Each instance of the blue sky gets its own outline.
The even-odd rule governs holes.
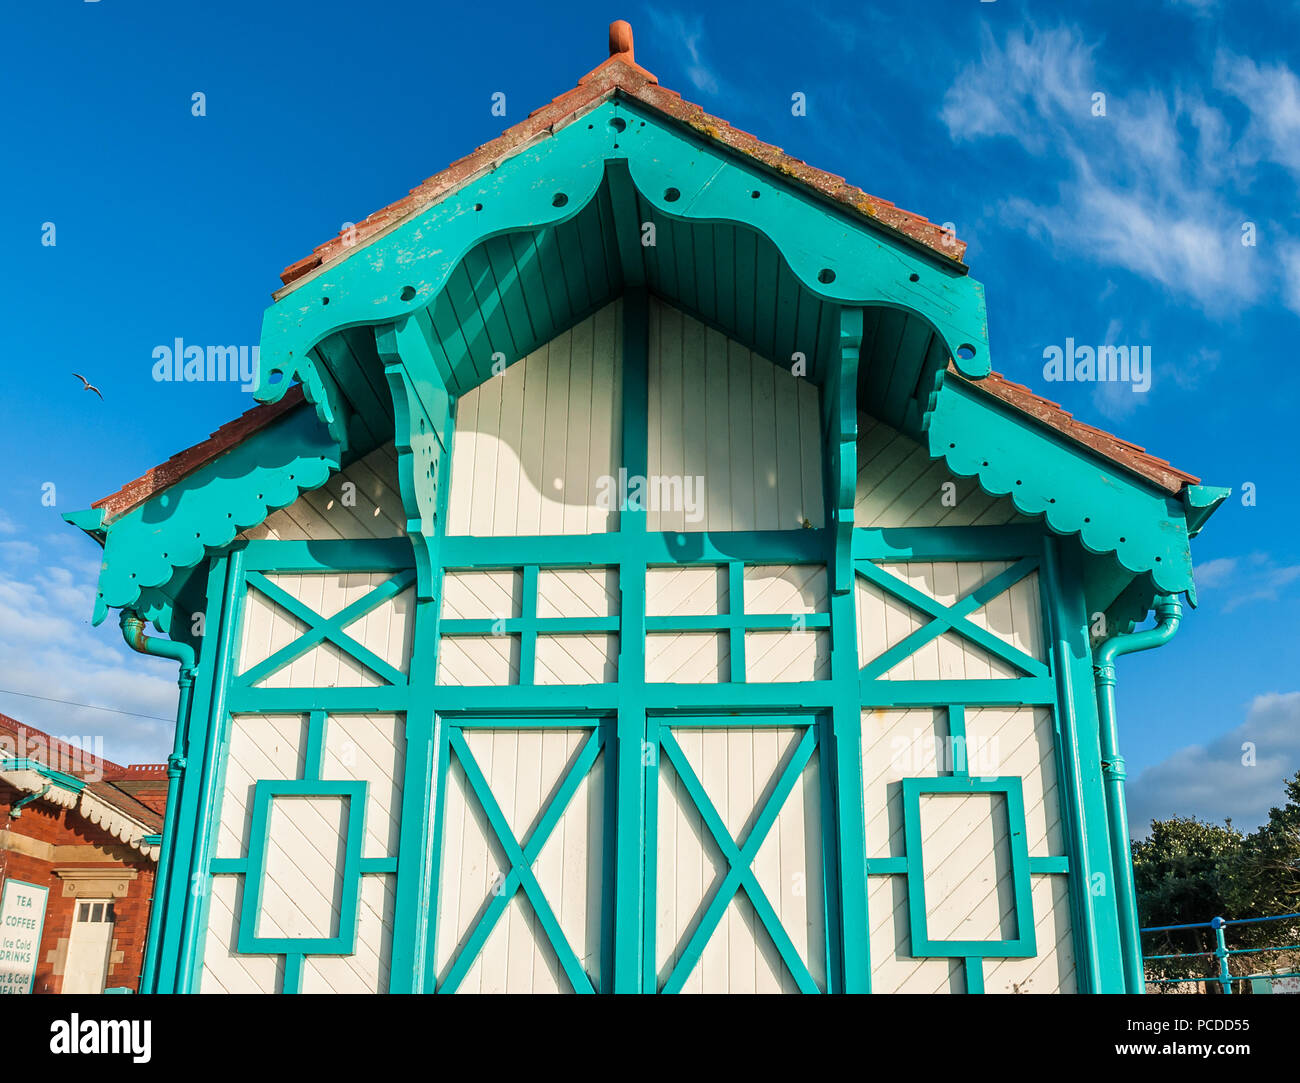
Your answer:
[[[9,165],[0,177],[0,229],[7,356],[0,434],[8,468],[0,479],[0,688],[123,709],[116,715],[0,693],[0,710],[59,734],[102,735],[108,756],[125,762],[166,756],[175,696],[172,667],[128,653],[114,625],[88,626],[97,549],[58,517],[103,496],[252,405],[235,384],[155,384],[151,350],[180,336],[193,343],[254,343],[279,270],[560,93],[604,58],[607,22],[627,17],[636,29],[637,58],[667,85],[742,128],[905,208],[956,226],[974,275],[987,285],[993,365],[1006,374],[1215,485],[1256,487],[1253,507],[1233,495],[1195,544],[1203,602],[1168,648],[1121,661],[1119,701],[1135,823],[1178,812],[1257,823],[1300,763],[1300,510],[1294,497],[1300,373],[1289,357],[1300,323],[1300,4],[1138,0],[1072,5],[947,0],[925,4],[566,5],[561,13],[528,4],[442,6],[425,3],[58,2],[6,11],[0,58]],[[1112,385],[1044,383],[1043,350],[1065,342],[1151,345],[1155,379],[1145,395]],[[103,388],[104,402],[81,390],[73,370]],[[491,95],[506,93],[507,118],[490,115]],[[807,94],[807,116],[791,115],[793,92]],[[1242,766],[1242,742],[1254,742],[1256,766]],[[206,116],[191,115],[194,93],[206,95]],[[55,246],[41,244],[45,222],[55,223]],[[40,499],[52,481],[56,506]]]

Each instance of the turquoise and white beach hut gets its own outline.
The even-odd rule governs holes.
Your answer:
[[[105,548],[94,620],[117,613],[133,647],[179,661],[182,692],[144,989],[159,991],[922,991],[1140,991],[1141,967],[1113,694],[1116,656],[1168,640],[1194,593],[1189,542],[1225,495],[991,372],[983,290],[962,261],[965,246],[948,231],[792,158],[682,100],[634,62],[630,28],[613,24],[610,57],[553,102],[289,268],[263,323],[258,407],[72,520]]]

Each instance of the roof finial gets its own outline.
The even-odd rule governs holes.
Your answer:
[[[634,57],[633,34],[630,23],[625,20],[618,20],[611,23],[609,27],[609,52],[611,57],[620,56],[630,63],[635,63]]]

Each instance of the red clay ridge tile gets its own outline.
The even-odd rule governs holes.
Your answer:
[[[920,244],[960,265],[967,245],[947,235],[941,226],[845,183],[844,178],[821,171],[690,103],[675,92],[659,86],[657,77],[635,62],[631,27],[620,20],[609,27],[610,57],[579,80],[578,86],[559,95],[498,136],[419,185],[404,198],[368,216],[349,232],[353,243],[345,245],[345,233],[318,245],[310,255],[291,264],[280,275],[284,286],[272,295],[277,301],[294,284],[317,269],[338,260],[481,175],[498,166],[500,162],[568,124],[615,94],[622,94],[681,123],[740,154],[755,159],[772,170],[892,232]]]

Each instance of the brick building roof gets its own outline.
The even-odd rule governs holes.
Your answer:
[[[139,764],[123,766],[89,752],[4,714],[0,714],[0,741],[8,735],[17,751],[17,758],[34,760],[50,768],[83,780],[87,789],[103,802],[155,832],[161,830],[164,799],[146,802],[141,797],[152,797],[147,791],[158,789],[158,781],[165,792],[166,780],[166,764]],[[8,758],[7,751],[0,744],[0,761]],[[144,783],[140,797],[129,791]]]

